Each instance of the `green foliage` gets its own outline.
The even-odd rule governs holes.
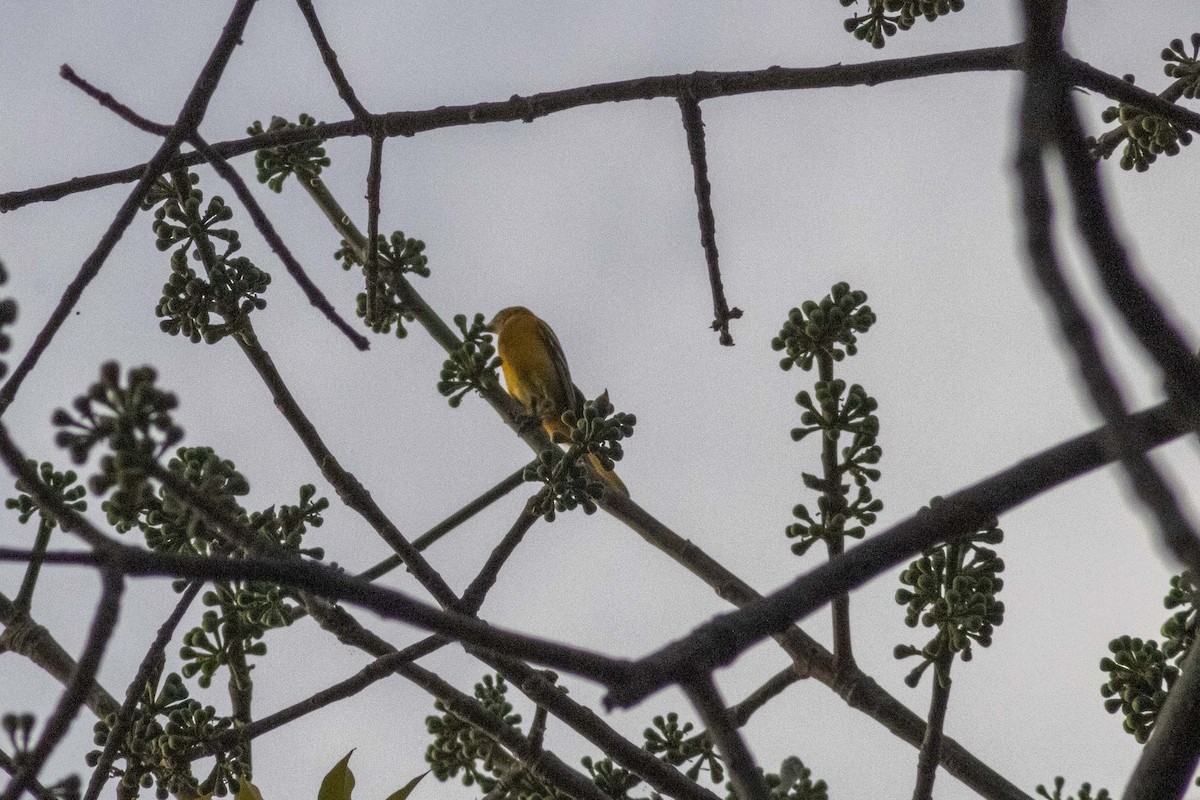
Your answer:
[[[208,747],[219,735],[233,728],[233,719],[216,715],[215,709],[191,698],[178,673],[168,673],[159,690],[157,679],[147,683],[139,700],[132,722],[118,751],[125,762],[124,769],[114,768],[114,775],[119,776],[125,791],[117,793],[120,797],[135,794],[138,788],[156,787],[156,797],[164,800],[171,794],[184,797],[212,793],[223,796],[237,787],[237,775],[248,776],[248,766],[241,760],[242,748],[236,745],[217,752],[214,765],[207,776],[199,782],[192,776],[190,767],[193,750]],[[116,721],[116,714],[111,714],[95,723],[93,742],[100,747],[106,747]],[[95,750],[87,754],[86,763],[93,768],[99,762],[101,751]]]
[[[1119,142],[1124,139],[1125,145],[1120,162],[1122,169],[1144,172],[1164,153],[1169,156],[1177,155],[1182,147],[1191,143],[1192,134],[1186,127],[1178,125],[1165,117],[1145,112],[1140,108],[1122,103],[1105,109],[1100,116],[1105,123],[1119,122],[1121,127],[1099,139],[1091,138],[1090,142],[1093,154],[1101,159],[1109,157]],[[1181,97],[1192,99],[1200,95],[1200,33],[1193,33],[1190,39],[1191,49],[1190,54],[1181,39],[1172,40],[1161,52],[1165,74],[1174,79],[1174,83],[1161,93],[1163,99],[1173,102]],[[1131,74],[1123,77],[1129,84],[1135,81]]]
[[[147,209],[158,205],[152,227],[157,237],[156,246],[164,251],[178,244],[170,259],[171,274],[164,286],[162,296],[155,310],[162,330],[172,335],[182,334],[195,343],[202,341],[211,344],[240,331],[253,311],[265,308],[266,302],[261,296],[271,281],[270,275],[257,268],[248,258],[232,256],[241,247],[237,230],[216,226],[231,219],[234,211],[218,196],[214,196],[202,212],[203,193],[195,187],[199,178],[193,173],[178,173],[169,181],[160,177],[142,205]],[[188,263],[189,251],[193,260],[201,262],[206,277],[202,277]],[[224,252],[218,252],[214,242],[225,242]],[[219,316],[222,322],[213,322],[213,315]]]
[[[36,461],[31,459],[28,463],[31,468],[37,471],[40,481],[49,491],[68,507],[81,512],[87,509],[85,486],[76,483],[78,476],[72,469],[64,472],[55,471],[51,462],[43,462],[39,465]],[[57,519],[53,512],[41,506],[34,497],[25,493],[30,489],[19,479],[14,486],[19,493],[17,497],[5,499],[5,508],[17,510],[19,521],[24,524],[37,512],[40,517],[39,526],[51,530],[57,526]]]
[[[450,712],[441,702],[437,700],[434,707],[441,715],[426,717],[427,728],[434,738],[426,753],[426,759],[431,765],[431,771],[440,782],[462,774],[462,783],[466,786],[478,785],[483,792],[489,792],[495,787],[501,774],[511,765],[511,759],[499,744],[479,730]],[[522,716],[513,712],[513,708],[506,698],[508,687],[503,677],[487,675],[474,688],[474,695],[489,713],[501,723],[518,731]]]
[[[150,480],[166,448],[179,440],[184,433],[169,417],[177,404],[175,396],[156,388],[153,369],[130,370],[127,385],[123,385],[117,365],[109,363],[101,369],[101,380],[73,404],[78,418],[59,408],[52,417],[62,429],[56,439],[78,461],[85,460],[93,447],[104,442],[109,452],[102,456],[100,473],[91,480],[92,491],[100,496],[115,486],[116,490],[102,505],[110,523],[122,533],[136,528],[144,534],[147,546],[155,551],[198,556],[239,557],[257,549],[323,558],[321,549],[301,547],[308,528],[320,526],[329,501],[317,497],[311,484],[299,488],[299,505],[282,505],[249,515],[237,499],[249,494],[249,483],[233,464],[206,447],[179,448],[164,470],[191,488],[181,496],[165,478],[156,491]],[[181,651],[184,677],[198,676],[201,687],[208,687],[217,669],[227,666],[249,669],[244,657],[265,654],[265,644],[259,641],[269,629],[290,625],[299,614],[296,592],[266,581],[216,582],[202,600],[211,609],[204,614],[200,626],[186,633]],[[252,541],[235,540],[231,531],[211,525],[212,515],[235,519],[254,532]],[[202,710],[194,709],[179,725],[209,725]],[[26,510],[30,501],[19,498],[9,505]],[[229,777],[216,776],[217,784]]]
[[[1062,792],[1065,781],[1063,777],[1057,776],[1054,780],[1054,790],[1052,794],[1047,791],[1044,785],[1037,785],[1037,794],[1048,800],[1110,800],[1111,796],[1107,790],[1102,788],[1094,796],[1091,792],[1091,784],[1086,782],[1082,783],[1077,795],[1071,795],[1064,798]]]
[[[886,37],[893,36],[899,30],[907,31],[921,18],[932,22],[945,15],[963,10],[966,0],[867,0],[867,13],[862,16],[857,15],[844,21],[844,29],[861,41],[866,41],[878,50],[886,45]],[[859,0],[839,0],[844,8],[856,4]]]
[[[828,787],[824,780],[812,781],[811,770],[807,768],[799,758],[791,756],[782,761],[779,773],[765,773],[759,768],[773,800],[828,800]],[[738,800],[731,784],[727,784],[727,800]]]
[[[1179,668],[1168,663],[1168,658],[1155,640],[1145,640],[1125,635],[1109,642],[1109,649],[1113,656],[1100,659],[1100,668],[1110,676],[1100,689],[1105,699],[1105,709],[1114,714],[1120,711],[1123,715],[1123,728],[1140,743],[1147,741],[1166,699],[1168,691],[1180,674]]]
[[[896,592],[896,602],[907,606],[905,624],[915,628],[919,623],[928,628],[937,627],[936,635],[921,648],[908,645],[897,646],[894,651],[896,659],[918,656],[921,660],[905,679],[906,684],[914,688],[928,667],[933,664],[936,677],[944,688],[949,686],[949,662],[956,654],[964,661],[970,661],[974,642],[984,647],[990,646],[994,629],[1003,622],[1004,604],[995,598],[1004,585],[998,574],[1004,570],[1003,562],[992,549],[981,545],[996,545],[1002,541],[1003,534],[994,521],[979,531],[927,551],[901,573],[900,580],[905,587]],[[936,507],[943,500],[934,497],[930,507]]]
[[[601,480],[578,464],[580,459],[594,457],[607,471],[624,456],[620,440],[632,435],[636,420],[636,415],[615,411],[605,391],[595,401],[586,401],[581,416],[572,411],[563,412],[562,419],[570,428],[570,443],[565,453],[556,447],[547,448],[525,469],[524,478],[528,481],[539,481],[545,484],[535,503],[534,512],[545,517],[547,521],[553,521],[557,514],[580,507],[589,515],[597,510],[595,500],[604,492]]]
[[[0,302],[0,354],[7,354],[11,348],[12,342],[11,337],[5,328],[15,323],[18,313],[17,302],[11,298],[2,298]],[[0,259],[0,285],[7,283],[8,275],[4,262]],[[8,365],[0,361],[0,378],[4,377],[8,370]]]
[[[477,312],[468,328],[466,315],[459,314],[454,317],[455,324],[462,334],[462,343],[446,360],[440,373],[437,388],[440,394],[447,397],[450,406],[457,409],[465,395],[472,389],[478,390],[496,383],[495,372],[500,363],[483,315]]]
[[[824,353],[835,361],[841,361],[847,354],[856,355],[857,334],[867,332],[876,319],[869,306],[864,305],[867,298],[866,292],[851,291],[847,283],[834,284],[829,294],[819,302],[807,301],[799,308],[792,308],[780,332],[771,342],[772,350],[786,350],[786,357],[779,362],[782,369],[789,370],[794,365],[798,365],[804,370],[810,370],[816,358]]]
[[[1170,588],[1164,600],[1164,604],[1167,609],[1179,609],[1163,625],[1160,631],[1165,640],[1162,646],[1162,650],[1165,656],[1179,664],[1194,642],[1199,615],[1197,603],[1200,588],[1192,572],[1185,570],[1181,575],[1172,577],[1170,581]]]
[[[331,161],[326,155],[323,145],[324,140],[315,137],[298,143],[262,148],[256,151],[255,160],[258,180],[277,193],[281,192],[283,183],[293,172],[301,179],[319,176],[323,168],[331,165]],[[247,130],[247,134],[253,136],[287,130],[304,130],[318,124],[314,118],[301,113],[298,124],[289,122],[282,117],[274,116],[266,129],[257,119]]]
[[[1177,155],[1182,147],[1191,143],[1192,135],[1190,131],[1162,116],[1148,113],[1134,106],[1120,104],[1102,111],[1102,120],[1107,123],[1119,121],[1127,136],[1125,148],[1119,163],[1122,169],[1145,172],[1161,153],[1170,156]]]
[[[614,764],[611,759],[607,758],[596,761],[586,756],[581,759],[582,764],[595,784],[602,792],[615,800],[633,800],[627,792],[641,783],[640,777],[631,772]]]
[[[1124,635],[1112,640],[1108,646],[1112,656],[1101,658],[1100,667],[1109,678],[1101,687],[1105,709],[1111,713],[1121,713],[1125,730],[1141,744],[1149,738],[1170,688],[1178,677],[1184,659],[1195,641],[1200,608],[1198,604],[1200,585],[1190,570],[1170,579],[1170,587],[1164,599],[1165,608],[1175,611],[1160,627],[1164,642]]]
[[[1193,99],[1200,95],[1200,37],[1200,33],[1193,33],[1190,38],[1191,52],[1189,56],[1181,39],[1171,40],[1169,47],[1161,51],[1161,57],[1166,63],[1163,70],[1167,76],[1176,80],[1176,90],[1180,92],[1182,97]]]
[[[867,525],[873,524],[884,504],[875,498],[866,483],[877,481],[882,473],[872,465],[878,464],[883,452],[876,442],[879,433],[878,404],[860,385],[833,378],[834,364],[857,352],[857,334],[865,333],[875,321],[875,315],[865,303],[867,294],[850,290],[848,283],[837,283],[821,302],[809,301],[791,311],[780,332],[771,342],[773,350],[787,350],[779,366],[786,371],[797,365],[807,372],[816,363],[820,379],[814,383],[813,392],[800,391],[795,402],[803,409],[800,426],[791,430],[792,440],[799,442],[814,433],[821,433],[823,476],[803,472],[804,487],[819,493],[816,517],[804,503],[794,506],[792,515],[800,521],[786,527],[787,538],[796,539],[791,551],[800,556],[819,540],[839,547],[845,537],[862,538]],[[842,481],[849,476],[857,488],[855,499],[849,500],[850,486]],[[837,444],[842,434],[852,436],[850,444],[838,451]]]
[[[375,333],[388,333],[395,325],[397,338],[404,338],[408,335],[403,321],[412,319],[412,315],[405,307],[404,298],[406,294],[403,276],[410,273],[425,277],[429,277],[428,258],[424,253],[425,243],[419,239],[407,238],[402,231],[394,231],[388,240],[379,235],[376,269],[374,283],[356,297],[356,313]],[[356,249],[343,240],[341,248],[334,253],[334,258],[340,260],[344,269],[348,270],[357,265],[365,267]],[[368,319],[368,292],[373,292],[376,306],[373,318]]]
[[[677,767],[694,760],[685,773],[693,781],[697,780],[702,771],[706,771],[710,780],[716,784],[724,779],[724,768],[710,740],[705,736],[687,736],[695,728],[691,722],[680,725],[677,712],[670,712],[665,716],[654,716],[652,726],[644,730],[644,749],[670,764]]]
[[[176,396],[155,386],[156,373],[150,366],[129,370],[126,381],[122,381],[119,366],[113,361],[101,366],[99,381],[73,403],[74,415],[61,407],[52,414],[52,423],[60,428],[55,443],[68,450],[74,463],[82,464],[96,445],[106,444],[108,452],[101,458],[99,472],[90,479],[89,486],[93,494],[102,495],[115,486],[117,490],[104,507],[111,516],[121,517],[144,505],[151,491],[147,479],[148,473],[166,450],[177,443],[183,436],[183,429],[176,425],[171,416],[178,403]]]

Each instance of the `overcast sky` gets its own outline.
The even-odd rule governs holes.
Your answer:
[[[524,304],[551,323],[568,353],[574,378],[589,397],[604,389],[640,422],[618,469],[637,502],[765,593],[820,562],[818,549],[798,560],[783,533],[794,503],[812,500],[799,475],[817,468],[816,441],[790,442],[800,411],[792,399],[814,376],[780,370],[769,343],[791,307],[822,296],[839,280],[866,291],[879,320],[838,374],[878,398],[883,452],[879,531],[925,504],[1099,424],[1025,267],[1011,168],[1019,75],[979,73],[860,88],[764,93],[703,103],[718,241],[729,300],[746,314],[732,325],[735,348],[716,344],[685,141],[676,104],[668,99],[584,107],[526,123],[450,128],[386,144],[381,227],[424,239],[433,275],[417,287],[444,318]],[[1015,2],[969,3],[965,11],[894,37],[880,53],[842,31],[848,11],[832,0],[766,3],[316,3],[328,35],[368,110],[418,110],[653,75],[850,63],[1012,43],[1021,29]],[[992,646],[956,669],[946,732],[1027,792],[1059,775],[1120,791],[1140,749],[1101,706],[1099,660],[1115,635],[1157,636],[1171,564],[1113,468],[1044,495],[1002,518],[1006,616]],[[419,328],[405,341],[379,336],[360,354],[308,305],[235,204],[245,253],[275,277],[255,324],[264,345],[336,454],[411,539],[527,461],[529,449],[474,395],[455,411],[434,390],[445,354]],[[63,62],[149,118],[171,123],[225,22],[230,3],[98,1],[0,5],[0,192],[143,163],[159,145],[57,77]],[[48,416],[88,388],[104,360],[157,367],[163,385],[180,393],[187,445],[209,445],[238,465],[253,486],[247,508],[292,502],[301,482],[335,498],[233,343],[208,347],[161,334],[153,312],[169,266],[140,214],[4,418],[29,456],[65,467]],[[537,524],[488,598],[482,616],[501,625],[636,658],[728,607],[701,583],[604,513]],[[314,796],[322,774],[353,747],[359,798],[383,797],[423,769],[429,696],[397,678],[255,742],[255,781],[270,798]],[[795,753],[841,798],[907,796],[918,753],[814,681],[793,686],[744,731],[755,755],[770,772]],[[258,5],[201,126],[209,142],[243,137],[247,124],[274,116],[348,119],[294,4],[265,0]],[[1200,230],[1195,221],[1196,154],[1186,151],[1138,176],[1105,162],[1102,173],[1140,268],[1195,345]],[[131,188],[124,184],[0,215],[0,249],[20,311],[10,364],[22,355]],[[1156,92],[1166,86],[1158,51],[1197,28],[1195,0],[1073,2],[1067,36],[1074,55]],[[306,621],[272,635],[254,671],[256,714],[266,715],[349,675],[368,661]],[[908,690],[892,647],[929,638],[904,626],[892,572],[852,596],[856,656],[866,673],[923,716],[930,684]],[[294,183],[278,196],[255,183],[257,197],[314,279],[348,317],[361,281],[330,260],[339,238]],[[119,697],[172,598],[165,581],[131,584],[101,681]],[[434,566],[461,592],[516,515],[531,486],[510,496],[427,552]],[[96,592],[90,572],[50,570],[39,587],[33,612],[72,653],[79,651]],[[1157,383],[1083,270],[1074,270],[1138,408],[1162,396]],[[363,569],[389,553],[358,517],[338,509],[311,539],[347,569]],[[0,711],[49,711],[60,688],[28,661],[0,655]],[[330,141],[329,186],[365,230],[366,139]],[[788,662],[773,643],[759,646],[717,676],[728,701],[737,701]],[[695,716],[680,695],[669,691],[608,721],[635,740],[657,712]],[[85,711],[43,777],[83,770],[93,720]],[[1195,445],[1179,442],[1158,451],[1177,489],[1196,503]],[[453,647],[426,663],[466,692],[486,669]],[[546,744],[574,765],[592,748],[554,721]],[[34,528],[0,523],[0,546],[28,546]],[[1103,98],[1079,95],[1090,131],[1100,133]],[[360,615],[401,648],[419,634]],[[415,797],[474,797],[475,791],[429,783]],[[968,789],[941,772],[937,797],[969,798]],[[15,597],[21,571],[0,565],[0,591]],[[568,677],[573,698],[591,703],[599,688]],[[827,611],[802,626],[828,643]],[[393,573],[385,583],[424,596],[410,576]],[[232,193],[204,168],[205,195]],[[200,696],[225,711],[228,699],[216,689]],[[234,164],[249,181],[254,163],[247,155]]]

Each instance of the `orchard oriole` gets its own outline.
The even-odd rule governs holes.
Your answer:
[[[539,420],[553,441],[570,442],[570,428],[560,417],[568,410],[582,416],[585,399],[583,393],[573,384],[562,347],[550,326],[526,308],[515,306],[500,310],[488,326],[497,336],[497,347],[507,392],[519,401],[528,413]],[[590,459],[596,471],[612,489],[627,497],[629,492],[612,470],[605,469],[595,454],[589,454]]]

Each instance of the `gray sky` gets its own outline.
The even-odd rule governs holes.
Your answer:
[[[585,107],[534,121],[439,130],[386,144],[381,227],[425,239],[433,275],[417,287],[443,317],[525,304],[552,324],[567,351],[575,380],[590,397],[607,387],[615,404],[640,420],[618,469],[638,503],[764,592],[819,563],[817,550],[798,560],[783,535],[794,503],[812,500],[799,475],[816,467],[816,441],[790,442],[801,411],[791,400],[814,376],[779,370],[769,343],[791,306],[822,297],[839,280],[865,291],[880,320],[838,373],[880,400],[882,530],[927,503],[1098,424],[1024,265],[1011,168],[1019,79],[1011,73],[977,73],[865,88],[765,93],[703,103],[719,250],[730,303],[743,309],[732,349],[717,346],[679,108],[670,99]],[[325,28],[357,93],[370,111],[417,110],[652,75],[857,62],[1011,43],[1018,35],[1017,3],[969,3],[966,11],[895,37],[881,53],[844,34],[836,1],[763,3],[368,3],[317,3]],[[1140,749],[1101,706],[1099,660],[1115,635],[1157,636],[1171,562],[1111,468],[1061,488],[1003,517],[1006,619],[992,646],[955,670],[947,733],[1028,792],[1057,774],[1120,791]],[[381,336],[361,355],[311,308],[235,205],[245,253],[275,277],[254,325],[292,389],[334,450],[405,533],[413,538],[525,462],[529,451],[477,396],[453,411],[434,389],[444,354],[419,328],[404,342]],[[150,118],[171,123],[226,19],[229,4],[92,2],[0,5],[2,192],[145,162],[157,145],[57,77],[62,62]],[[180,393],[187,445],[212,445],[251,480],[250,509],[292,501],[301,482],[333,495],[234,345],[197,346],[159,333],[153,310],[169,268],[139,215],[4,418],[30,456],[67,466],[47,418],[94,382],[101,361],[155,365],[163,385]],[[728,608],[709,589],[605,515],[574,514],[535,527],[487,600],[483,617],[506,626],[634,658]],[[322,774],[353,747],[359,797],[382,797],[422,770],[430,697],[395,678],[255,743],[255,780],[267,798],[314,796]],[[745,729],[752,751],[770,772],[795,753],[842,798],[908,794],[918,754],[814,681],[793,686]],[[201,127],[209,142],[241,137],[251,121],[308,113],[328,122],[348,118],[293,3],[260,2]],[[1190,260],[1200,248],[1194,213],[1195,155],[1187,151],[1136,176],[1106,162],[1103,175],[1141,271],[1194,342],[1200,292]],[[0,216],[0,249],[20,311],[11,363],[21,356],[130,189],[125,184]],[[1147,20],[1144,2],[1074,2],[1067,35],[1074,55],[1156,92],[1166,85],[1157,52],[1197,26],[1193,0],[1160,0]],[[268,714],[350,674],[368,661],[304,621],[271,636],[254,672],[257,714]],[[863,669],[919,714],[927,707],[929,681],[910,691],[893,645],[925,642],[929,633],[905,628],[892,573],[854,594],[855,653]],[[294,184],[278,197],[255,183],[255,193],[298,257],[342,313],[351,317],[360,279],[332,264],[338,237]],[[172,596],[164,581],[132,584],[101,680],[120,695]],[[430,549],[431,562],[461,592],[533,488],[519,491]],[[97,581],[80,570],[50,573],[35,598],[35,616],[73,653],[81,646]],[[1162,392],[1082,269],[1074,269],[1138,408]],[[310,539],[346,568],[362,569],[388,553],[357,516],[336,509]],[[330,141],[329,187],[365,229],[366,140]],[[12,654],[0,657],[0,710],[48,711],[59,687]],[[735,702],[787,663],[774,644],[759,646],[718,675],[727,699]],[[695,714],[670,691],[608,721],[635,740],[655,713]],[[1155,454],[1195,507],[1195,446],[1178,442]],[[85,713],[43,777],[82,769],[92,721]],[[427,664],[467,692],[485,668],[450,647]],[[574,765],[592,748],[552,721],[546,743]],[[11,518],[0,527],[0,546],[25,546],[34,533]],[[416,797],[474,797],[457,784],[426,784]],[[938,797],[968,798],[968,789],[941,772]],[[0,565],[0,591],[15,596],[21,572]],[[1107,101],[1080,95],[1092,132]],[[377,624],[400,647],[416,639],[411,628]],[[596,701],[597,687],[567,678],[574,699]],[[232,193],[205,168],[200,171],[205,195]],[[802,626],[828,642],[827,611]],[[421,594],[412,578],[394,573],[387,584]],[[226,710],[223,690],[199,695]],[[254,163],[244,156],[234,164],[250,180]]]

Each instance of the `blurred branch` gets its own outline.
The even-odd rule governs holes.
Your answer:
[[[82,800],[96,800],[111,775],[111,768],[118,755],[118,751],[126,745],[125,740],[139,703],[145,696],[147,686],[156,683],[165,665],[164,652],[178,624],[202,587],[203,583],[196,581],[189,584],[184,590],[171,613],[162,624],[127,689],[125,699],[110,729],[107,741],[94,768]]]
[[[1125,401],[1100,349],[1092,325],[1065,278],[1053,241],[1053,212],[1042,157],[1042,147],[1053,145],[1061,152],[1077,216],[1077,224],[1111,300],[1146,351],[1158,363],[1166,379],[1169,393],[1183,393],[1193,408],[1200,408],[1200,363],[1149,292],[1135,276],[1123,245],[1116,236],[1096,173],[1096,163],[1089,157],[1064,71],[1060,67],[1062,41],[1048,25],[1044,4],[1026,1],[1029,76],[1025,88],[1018,170],[1023,192],[1029,256],[1042,290],[1059,319],[1062,336],[1073,350],[1084,383],[1097,409],[1108,423],[1115,455],[1119,457],[1138,498],[1155,517],[1166,546],[1195,573],[1200,574],[1200,539],[1163,477],[1139,445],[1137,434],[1131,428]]]
[[[38,776],[43,765],[66,734],[70,725],[91,694],[96,674],[108,644],[115,630],[124,586],[124,577],[116,570],[106,567],[101,569],[102,591],[83,651],[54,711],[46,722],[38,742],[22,762],[20,770],[10,781],[0,800],[17,800]]]
[[[1122,800],[1155,800],[1184,797],[1200,758],[1200,648],[1193,643],[1181,666],[1181,673],[1171,687],[1164,706],[1158,713],[1153,732],[1144,746],[1127,786]]]

